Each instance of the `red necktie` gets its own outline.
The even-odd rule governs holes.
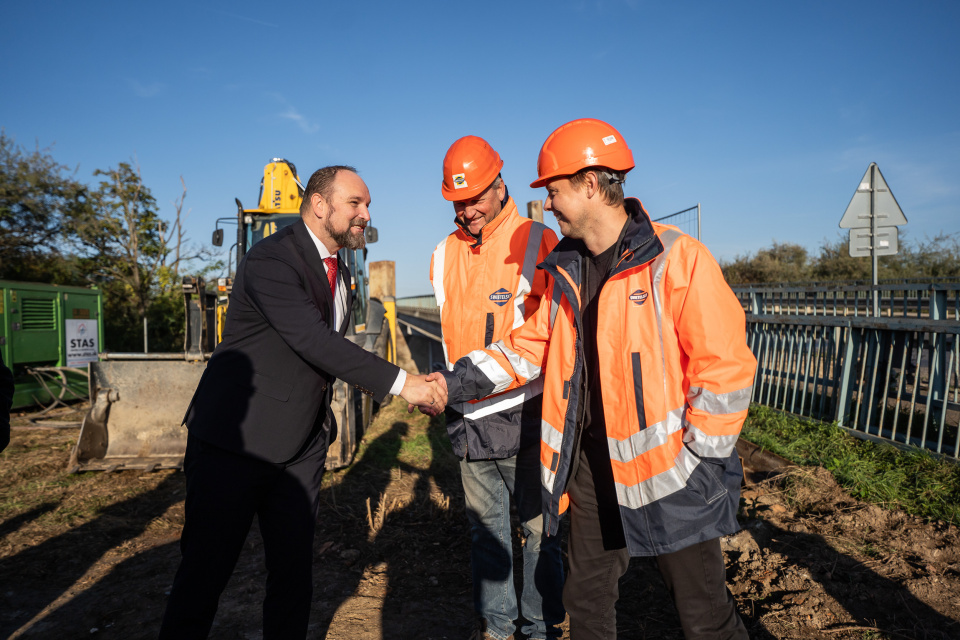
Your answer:
[[[336,255],[334,255],[324,259],[326,267],[328,280],[331,290],[331,294],[334,300],[336,299],[336,282],[338,266],[338,259]]]

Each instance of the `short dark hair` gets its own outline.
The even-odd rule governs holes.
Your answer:
[[[337,175],[341,171],[349,171],[356,174],[357,170],[354,167],[345,165],[334,165],[320,168],[312,174],[305,187],[302,201],[300,209],[301,214],[308,210],[310,198],[315,193],[319,193],[325,200],[329,201],[334,181]]]
[[[592,172],[597,176],[599,189],[602,200],[607,206],[622,206],[624,202],[624,195],[622,185],[625,179],[625,171],[615,171],[603,166],[589,166],[568,177],[574,188],[579,189],[586,183],[586,173]]]

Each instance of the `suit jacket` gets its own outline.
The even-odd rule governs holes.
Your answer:
[[[400,369],[344,338],[353,298],[348,288],[348,312],[339,328],[333,329],[334,303],[320,255],[302,219],[259,242],[243,258],[236,273],[222,341],[210,359],[183,421],[193,436],[216,446],[276,463],[293,460],[325,421],[333,421],[329,409],[334,379],[339,377],[382,402],[395,381]],[[350,273],[341,262],[340,278],[349,283]]]

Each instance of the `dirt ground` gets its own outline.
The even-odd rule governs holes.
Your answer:
[[[793,469],[776,475],[748,473],[741,508],[742,531],[724,540],[728,581],[752,638],[830,639],[871,638],[960,639],[960,547],[957,527],[931,523],[854,500],[822,469]],[[178,559],[178,538],[183,519],[184,477],[177,471],[66,474],[65,469],[77,428],[15,428],[10,448],[0,455],[0,638],[155,638]],[[401,412],[398,403],[382,409],[351,468],[327,474],[315,543],[315,587],[309,637],[333,640],[464,639],[472,629],[468,534],[456,465],[439,424]],[[682,638],[678,621],[652,560],[636,559],[621,583],[618,623],[620,638]],[[260,537],[254,527],[222,600],[211,638],[259,638],[264,575]]]

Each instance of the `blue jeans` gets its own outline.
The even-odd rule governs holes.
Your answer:
[[[513,577],[513,563],[510,518],[510,495],[514,497],[524,535],[523,552],[523,583],[519,612],[526,621],[521,630],[530,639],[560,638],[565,613],[562,603],[563,573],[559,536],[546,536],[543,530],[539,460],[539,442],[523,449],[514,457],[498,460],[461,460],[460,465],[468,518],[471,524],[472,538],[471,557],[474,605],[476,612],[484,620],[486,633],[498,640],[512,635],[516,629],[518,606]]]

